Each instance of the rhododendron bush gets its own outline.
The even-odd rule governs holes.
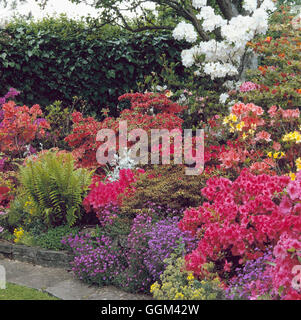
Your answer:
[[[283,174],[300,170],[299,160],[301,156],[301,122],[300,111],[298,108],[285,110],[275,105],[271,106],[266,112],[263,108],[252,103],[236,103],[231,108],[230,114],[224,118],[220,117],[215,117],[209,121],[209,125],[207,137],[205,160],[209,165],[208,170],[210,169],[210,163],[214,162],[218,168],[223,168],[226,170],[232,170],[237,175],[243,167],[248,167],[255,173]],[[220,139],[221,136],[224,140],[227,136],[226,144],[216,144]]]
[[[92,117],[85,118],[81,113],[77,112],[73,113],[73,124],[74,122],[73,132],[65,139],[74,150],[73,152],[81,165],[84,166],[97,167],[96,156],[96,151],[102,142],[96,142],[96,136],[98,131],[102,129],[111,129],[115,131],[117,136],[119,131],[119,121],[127,121],[128,131],[133,129],[140,128],[150,132],[150,129],[160,129],[162,128],[170,130],[175,129],[181,129],[183,120],[177,115],[187,108],[168,99],[165,94],[147,93],[135,93],[133,94],[126,94],[120,97],[118,101],[129,100],[130,104],[130,109],[123,110],[118,118],[107,117],[101,122],[97,121]],[[116,148],[118,151],[118,144]]]
[[[36,139],[45,135],[46,130],[50,128],[49,123],[41,117],[43,113],[38,104],[34,105],[30,108],[26,106],[17,106],[14,101],[11,100],[6,102],[6,99],[16,96],[19,93],[11,89],[5,97],[1,98],[0,123],[0,151],[17,155],[21,157],[26,150],[25,146],[32,142]]]
[[[211,261],[215,262],[216,268],[222,278],[228,273],[233,274],[234,269],[248,261],[257,259],[265,253],[267,246],[275,246],[276,263],[273,280],[275,290],[281,287],[283,292],[291,292],[290,285],[293,276],[290,269],[297,260],[291,260],[287,249],[291,249],[291,252],[298,252],[300,248],[301,224],[301,209],[300,205],[301,195],[301,172],[297,173],[297,178],[292,182],[288,176],[253,175],[245,168],[235,182],[221,177],[213,177],[207,181],[207,186],[202,189],[203,194],[208,200],[198,208],[187,209],[179,225],[181,230],[189,231],[199,239],[198,248],[185,257],[187,269],[192,271],[199,276],[203,276],[203,267],[206,263]],[[289,244],[283,247],[282,245],[283,239],[290,239]],[[283,269],[283,261],[287,262],[287,268]]]
[[[106,210],[107,206],[116,206],[122,204],[122,198],[131,195],[135,192],[135,188],[131,185],[137,181],[137,176],[145,171],[141,169],[136,171],[129,169],[121,169],[120,172],[119,179],[116,181],[111,181],[103,182],[95,175],[94,180],[90,188],[91,190],[85,199],[83,203],[85,208],[87,212],[94,211],[99,219],[99,220],[103,220],[103,214]]]

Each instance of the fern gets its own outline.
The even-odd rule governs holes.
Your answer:
[[[90,184],[93,172],[86,169],[75,169],[74,160],[70,154],[58,153],[49,151],[40,157],[35,161],[29,161],[26,166],[20,167],[20,182],[28,196],[33,200],[34,204],[45,223],[49,226],[57,226],[62,224],[66,224],[70,226],[74,225],[80,216],[82,202]]]

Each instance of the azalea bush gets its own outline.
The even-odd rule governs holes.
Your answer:
[[[227,117],[216,117],[210,120],[206,136],[207,140],[205,151],[205,160],[208,165],[206,170],[210,170],[211,167],[220,169],[224,169],[236,175],[245,167],[249,167],[254,173],[285,174],[283,173],[295,172],[300,169],[299,161],[301,155],[301,151],[299,147],[301,134],[300,126],[301,122],[300,111],[298,108],[292,109],[283,109],[274,105],[269,108],[266,113],[263,108],[252,103],[237,103],[232,106],[231,111]]]
[[[71,134],[67,136],[65,140],[73,150],[74,154],[81,166],[94,167],[98,167],[96,160],[96,152],[101,143],[96,141],[97,132],[103,129],[113,129],[118,137],[120,121],[127,121],[128,131],[133,129],[140,128],[148,132],[152,129],[159,129],[164,128],[169,130],[176,129],[181,129],[183,121],[178,115],[186,108],[168,99],[165,94],[147,93],[135,93],[133,94],[126,94],[119,97],[119,101],[127,100],[130,104],[130,109],[124,109],[117,118],[107,117],[101,122],[97,121],[92,117],[85,118],[81,113],[77,112],[73,113],[72,117],[73,125],[73,130]]]
[[[191,231],[199,241],[197,249],[186,256],[186,267],[197,275],[203,276],[203,266],[209,262],[214,262],[216,270],[224,280],[229,276],[233,276],[236,268],[250,260],[259,259],[265,252],[267,246],[273,246],[276,257],[278,250],[285,250],[281,245],[283,236],[291,239],[292,252],[298,252],[301,226],[299,197],[300,187],[299,183],[300,173],[297,174],[297,179],[291,182],[288,176],[253,175],[246,168],[234,182],[227,179],[218,177],[209,179],[206,186],[202,191],[209,201],[203,203],[201,207],[192,209],[186,210],[184,216],[179,225],[182,230]],[[286,292],[290,292],[289,282],[292,278],[289,269],[294,263],[287,253],[280,257],[289,263],[284,277],[283,272],[283,264],[279,270],[281,264],[276,264],[275,276],[277,280],[277,273],[282,272],[282,280],[285,285],[282,289]],[[297,256],[294,262],[297,263]]]
[[[46,132],[50,127],[48,122],[44,118],[40,118],[42,112],[39,105],[35,105],[30,108],[26,106],[16,106],[15,101],[9,101],[2,105],[2,118],[0,129],[0,140],[1,144],[0,149],[2,152],[9,153],[22,157],[26,150],[26,146],[36,139],[44,136]]]
[[[238,98],[245,102],[252,102],[261,106],[266,110],[274,104],[284,109],[289,108],[300,107],[301,103],[300,76],[300,71],[301,65],[299,57],[299,51],[301,31],[300,24],[300,16],[298,23],[298,18],[290,13],[290,8],[281,7],[283,8],[273,14],[272,19],[276,21],[270,24],[269,30],[266,36],[258,38],[248,44],[260,58],[260,64],[257,70],[250,70],[248,73],[249,82],[239,87],[238,94]]]

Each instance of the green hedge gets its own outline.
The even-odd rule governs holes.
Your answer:
[[[55,100],[61,100],[67,104],[72,103],[73,96],[81,96],[87,102],[89,114],[100,115],[102,108],[109,107],[112,115],[117,113],[117,97],[131,90],[137,90],[137,82],[143,81],[144,77],[153,71],[160,73],[161,67],[159,57],[164,53],[170,62],[180,61],[180,51],[189,44],[175,41],[169,33],[156,33],[130,34],[112,27],[100,28],[95,21],[88,22],[69,20],[65,17],[58,18],[48,18],[38,22],[26,22],[18,19],[0,30],[0,96],[5,93],[9,87],[13,87],[21,91],[20,102],[30,104],[39,103],[42,107],[50,104]],[[182,77],[184,71],[180,64],[176,71]]]

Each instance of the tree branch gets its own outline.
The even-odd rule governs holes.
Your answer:
[[[235,17],[239,15],[239,12],[237,8],[234,4],[234,3],[229,0],[216,0],[217,3],[222,13],[227,20],[231,20],[234,16]]]

